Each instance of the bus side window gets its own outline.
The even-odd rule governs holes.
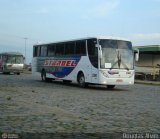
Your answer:
[[[88,55],[93,56],[98,56],[98,50],[95,46],[97,41],[95,40],[97,39],[91,39],[87,40],[87,41]]]
[[[68,56],[74,55],[75,51],[75,42],[69,42],[65,44],[65,55]]]
[[[33,57],[37,57],[38,47],[36,46],[34,46],[33,53]]]
[[[84,40],[82,41],[77,41],[76,44],[76,48],[75,53],[76,55],[80,55],[85,56],[86,54],[86,41]]]
[[[38,46],[37,49],[37,57],[39,57],[41,53],[41,46]]]
[[[87,41],[88,55],[91,62],[94,67],[98,68],[98,49],[99,48],[95,47],[96,42],[97,43],[96,39],[91,39],[87,40]]]
[[[61,44],[56,44],[56,56],[60,56],[64,55],[64,43],[59,43]]]
[[[41,46],[41,55],[39,55],[43,57],[47,56],[47,46]]]
[[[48,45],[48,56],[50,57],[51,56],[55,56],[55,48],[56,48],[54,44],[50,44],[52,45]]]

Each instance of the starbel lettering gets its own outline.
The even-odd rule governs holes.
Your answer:
[[[50,66],[63,67],[75,67],[77,64],[78,63],[74,60],[45,60],[44,65],[45,66]]]

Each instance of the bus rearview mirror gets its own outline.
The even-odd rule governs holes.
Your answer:
[[[94,46],[98,48],[98,54],[100,59],[102,59],[102,50],[101,45],[97,44]]]
[[[101,45],[99,45],[98,50],[99,54],[99,58],[102,59],[102,50]]]
[[[99,50],[99,58],[102,59],[102,50]]]
[[[136,53],[135,56],[135,61],[139,61],[139,53]]]
[[[135,61],[139,61],[139,49],[135,48],[134,50],[135,56]]]

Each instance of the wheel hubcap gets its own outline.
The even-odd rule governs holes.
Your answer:
[[[80,84],[83,84],[85,81],[84,77],[80,77]]]

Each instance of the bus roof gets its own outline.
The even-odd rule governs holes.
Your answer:
[[[4,53],[0,53],[2,55],[22,55],[23,57],[23,54],[19,52],[2,52]]]
[[[58,41],[47,43],[41,43],[35,44],[35,46],[38,45],[45,45],[49,44],[60,43],[74,41],[84,40],[91,39],[105,39],[118,40],[126,41],[130,41],[130,40],[123,38],[119,37],[105,36],[98,36],[96,37],[89,37],[76,39],[72,39],[68,40]]]

